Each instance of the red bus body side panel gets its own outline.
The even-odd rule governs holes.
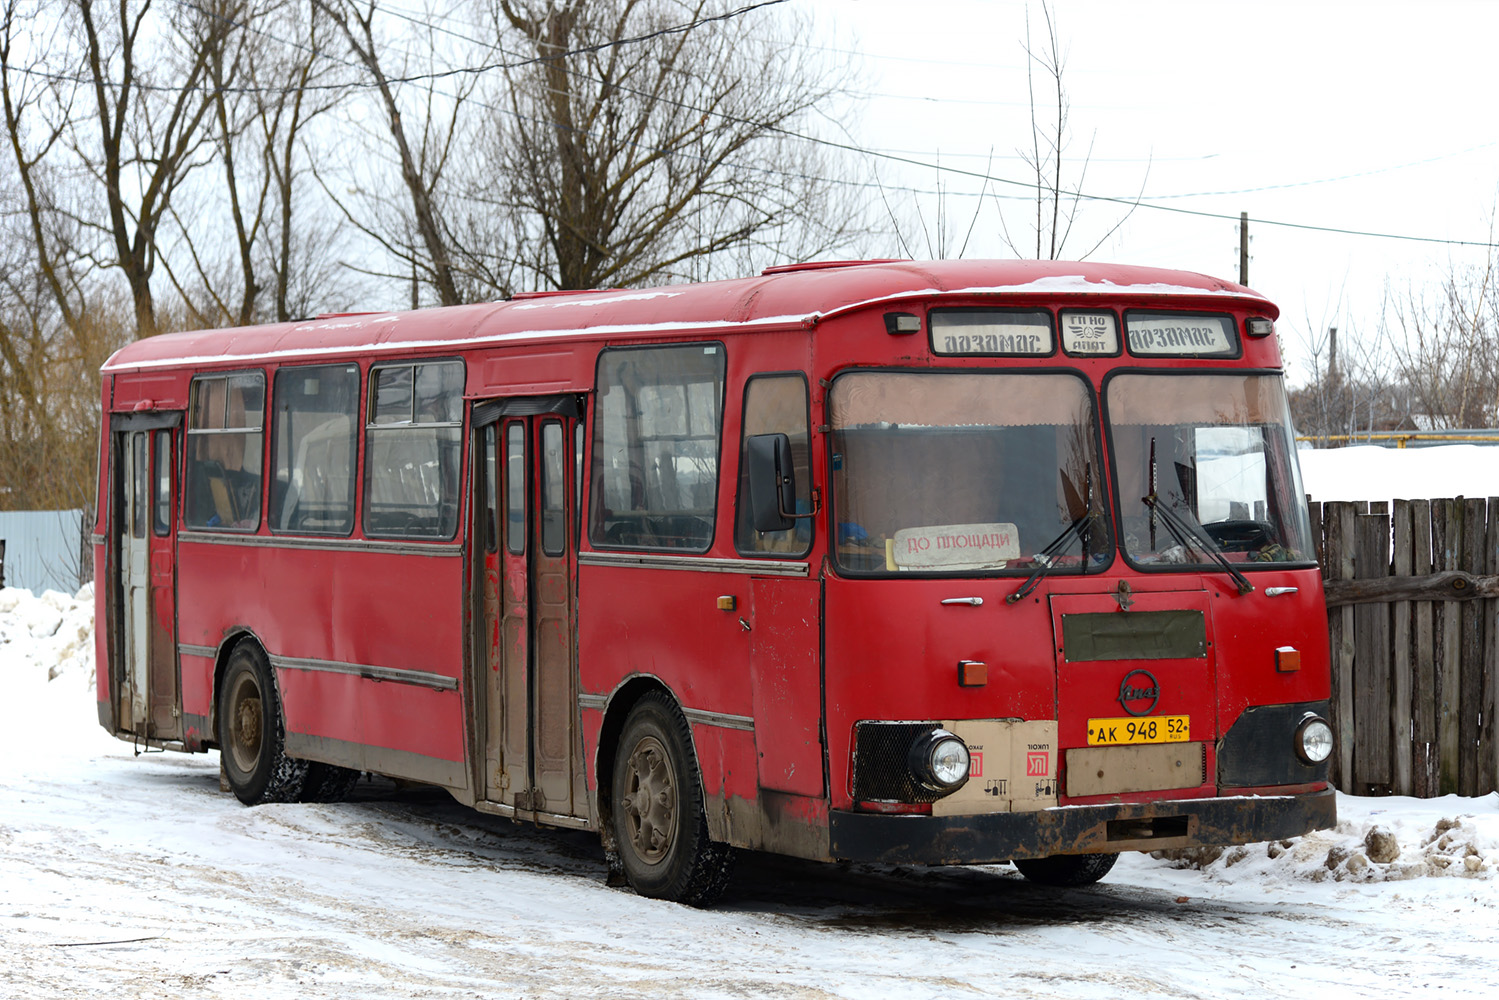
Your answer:
[[[217,648],[227,633],[243,627],[254,633],[274,660],[290,658],[354,667],[384,667],[438,674],[458,682],[464,657],[460,623],[463,595],[462,560],[455,554],[427,558],[377,552],[205,543],[185,532],[180,538],[180,624],[183,643]],[[465,758],[465,724],[459,692],[318,669],[278,666],[288,733],[359,743],[461,763]]]
[[[637,675],[656,677],[668,687],[688,712],[702,711],[749,718],[753,712],[748,669],[749,635],[739,623],[739,614],[717,610],[717,597],[734,594],[747,605],[749,577],[722,573],[583,565],[579,571],[580,609],[578,657],[582,692],[609,694],[625,679]]]
[[[820,580],[766,578],[752,580],[750,677],[758,754],[758,784],[761,789],[821,798],[824,792],[823,755],[819,732],[821,713],[820,624]]]

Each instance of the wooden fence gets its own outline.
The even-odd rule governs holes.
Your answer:
[[[1499,498],[1458,499],[1312,503],[1312,516],[1327,593],[1332,673],[1332,720],[1339,739],[1331,776],[1339,790],[1360,795],[1395,794],[1428,797],[1443,794],[1482,795],[1499,789],[1495,723],[1499,710]]]

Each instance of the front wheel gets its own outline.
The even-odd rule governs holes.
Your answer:
[[[1118,858],[1118,853],[1100,853],[1096,854],[1058,855],[1043,858],[1014,860],[1016,867],[1027,880],[1045,885],[1059,887],[1075,887],[1095,883],[1104,877],[1114,866]]]
[[[278,695],[269,665],[260,649],[251,640],[240,643],[231,653],[226,669],[220,695],[218,725],[221,759],[230,788],[241,802],[250,805],[272,802],[294,802],[302,792],[307,763],[284,754],[284,724]]]
[[[717,899],[727,884],[732,860],[732,848],[709,839],[700,780],[688,724],[676,707],[661,693],[648,693],[632,708],[626,720],[614,764],[612,786],[612,824],[620,862],[626,879],[639,895],[670,900],[694,906],[707,906]]]

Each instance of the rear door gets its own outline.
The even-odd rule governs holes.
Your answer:
[[[115,707],[120,730],[150,740],[181,740],[180,679],[176,656],[175,585],[175,499],[177,494],[176,431],[169,418],[152,417],[116,422],[115,445],[116,516],[114,526],[120,630],[115,689],[118,693]]]

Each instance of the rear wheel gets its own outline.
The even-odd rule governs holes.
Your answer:
[[[1101,853],[1097,854],[1059,855],[1034,859],[1018,859],[1013,862],[1027,880],[1040,884],[1059,887],[1073,887],[1091,884],[1100,880],[1112,869],[1118,858],[1118,853]]]
[[[230,655],[220,695],[218,730],[223,767],[231,789],[245,805],[296,801],[302,790],[307,767],[306,762],[287,757],[284,752],[284,723],[272,673],[263,653],[255,643],[247,641],[239,644]]]
[[[688,723],[663,694],[653,692],[643,697],[628,713],[615,760],[612,787],[613,828],[620,862],[627,881],[640,895],[704,907],[717,899],[728,882],[733,850],[709,839],[700,780]]]

